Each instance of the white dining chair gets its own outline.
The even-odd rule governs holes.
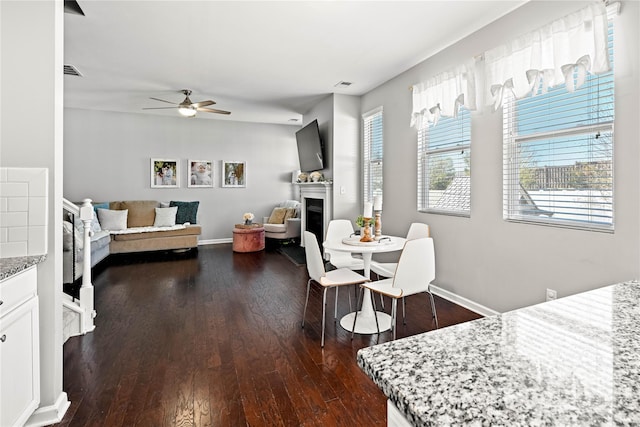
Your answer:
[[[328,258],[330,264],[337,268],[347,268],[353,270],[364,270],[364,263],[362,258],[354,257],[350,252],[336,251],[325,249],[325,258]],[[344,219],[336,219],[329,222],[325,239],[327,241],[342,241],[342,239],[349,237],[355,233],[351,221]]]
[[[398,264],[397,262],[391,262],[383,263],[372,260],[370,270],[379,277],[384,277],[388,278],[393,277]],[[406,236],[406,240],[412,240],[420,238],[430,237],[430,230],[428,225],[423,223],[412,223]]]
[[[325,271],[324,264],[320,251],[316,236],[312,233],[308,231],[304,231],[304,235],[306,262],[309,278],[307,285],[306,297],[302,321],[302,328],[304,328],[304,322],[309,296],[310,287],[312,280],[323,287],[322,328],[321,347],[324,347],[324,343],[326,300],[327,290],[330,288],[336,288],[335,306],[334,313],[334,321],[337,317],[338,288],[342,286],[363,284],[369,280],[369,279],[347,268],[341,268],[329,271]]]
[[[398,264],[397,262],[389,262],[383,263],[372,260],[370,264],[370,271],[376,274],[376,278],[386,277],[387,278],[393,277]],[[408,240],[412,240],[420,238],[430,237],[430,229],[428,225],[423,223],[412,223],[407,233],[406,238]],[[403,324],[405,321],[406,313],[404,297],[402,300],[403,316]],[[381,298],[382,305],[384,308],[384,301],[382,295]]]
[[[418,238],[420,239],[407,240],[401,254],[395,273],[392,278],[363,283],[359,295],[357,305],[361,302],[361,295],[365,288],[379,294],[392,298],[391,325],[393,332],[393,337],[395,341],[396,333],[397,301],[401,298],[424,292],[429,295],[433,319],[438,329],[438,323],[434,299],[430,289],[430,284],[435,278],[435,256],[433,238]],[[358,306],[354,318],[354,326],[357,315]]]

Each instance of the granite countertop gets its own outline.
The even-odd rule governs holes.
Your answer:
[[[609,286],[556,300],[363,349],[357,355],[358,364],[412,425],[498,425],[521,426],[550,425],[640,425],[640,285],[637,280]]]
[[[33,256],[29,256],[6,258],[0,258],[0,280],[6,279],[25,270],[30,267],[39,263],[46,259],[46,255],[37,255]]]

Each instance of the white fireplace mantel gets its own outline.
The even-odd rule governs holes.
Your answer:
[[[300,188],[301,210],[301,229],[302,231],[306,230],[306,212],[307,210],[306,199],[319,199],[323,200],[323,228],[325,233],[332,218],[333,210],[332,202],[333,200],[332,187],[333,189],[332,183],[328,182],[307,182],[303,183],[293,183]],[[301,242],[301,246],[304,246],[304,235],[302,235]]]

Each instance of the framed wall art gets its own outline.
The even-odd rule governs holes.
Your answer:
[[[189,174],[188,181],[188,187],[195,188],[209,188],[213,187],[213,163],[209,160],[195,160],[189,159],[188,164],[189,168],[188,173]]]
[[[179,188],[179,162],[175,159],[167,159],[151,158],[151,188]]]
[[[237,188],[242,187],[246,187],[246,162],[236,161],[222,161],[222,187],[233,187]]]

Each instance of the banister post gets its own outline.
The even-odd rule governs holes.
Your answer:
[[[91,203],[91,199],[84,199],[80,211],[80,218],[83,224],[83,269],[82,284],[80,290],[80,305],[84,310],[82,317],[82,325],[83,333],[91,331],[95,328],[93,321],[95,316],[94,307],[94,291],[91,279],[91,237],[94,233],[91,230],[91,224],[94,214],[93,207]]]

